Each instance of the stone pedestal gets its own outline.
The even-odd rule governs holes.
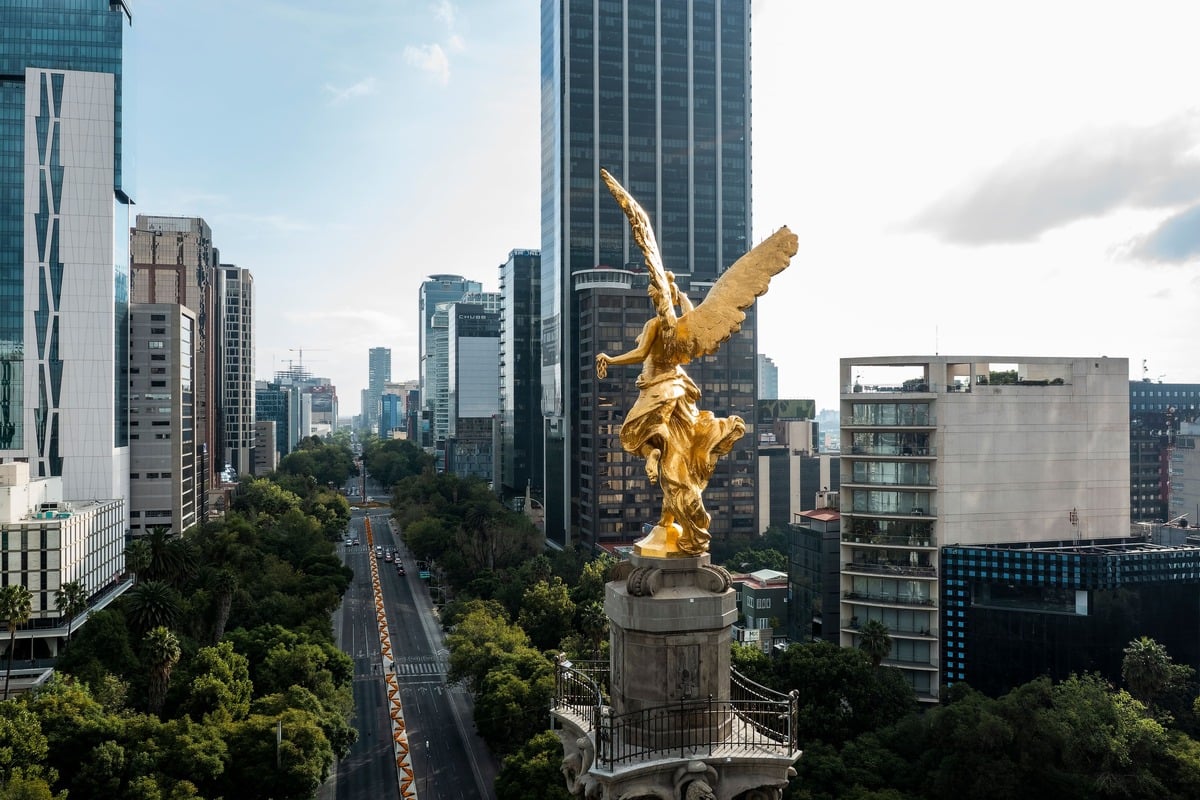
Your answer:
[[[569,662],[560,662],[559,692],[553,713],[564,750],[562,770],[569,791],[588,800],[780,800],[800,751],[794,747],[795,697],[761,701],[770,690],[761,687],[748,702],[745,685],[731,692],[731,626],[736,618],[736,600],[729,573],[711,564],[709,555],[652,557],[643,550],[617,566],[606,588],[605,609],[611,623],[608,703],[596,684],[573,670]]]
[[[708,554],[692,557],[655,558],[635,555],[620,567],[616,580],[607,585],[605,609],[610,621],[612,710],[615,716],[656,709],[645,721],[644,730],[630,729],[632,742],[650,741],[671,746],[688,741],[721,739],[728,731],[715,728],[729,723],[713,722],[714,716],[696,710],[695,700],[729,701],[730,693],[731,624],[736,620],[735,594],[727,571],[711,566]],[[670,709],[672,703],[681,706],[677,712]]]

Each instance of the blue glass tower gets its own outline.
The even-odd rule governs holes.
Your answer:
[[[0,225],[0,455],[28,457],[34,476],[61,476],[68,497],[128,498],[128,396],[129,208],[131,200],[123,131],[124,82],[127,78],[125,36],[132,22],[128,3],[117,0],[0,0]]]

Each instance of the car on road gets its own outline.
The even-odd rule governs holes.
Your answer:
[[[402,564],[398,563],[397,566],[397,572],[398,576],[405,576],[406,572]]]
[[[359,538],[355,537],[352,541],[352,545],[357,546],[361,543],[360,542]]]
[[[345,539],[345,544],[347,547],[352,545],[353,541],[350,537]]]
[[[385,562],[390,563],[393,561],[393,557],[391,552],[387,552],[385,556]]]
[[[377,545],[375,549],[377,558],[378,557],[382,557],[383,553],[383,549],[381,545]]]

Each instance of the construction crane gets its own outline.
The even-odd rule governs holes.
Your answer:
[[[298,353],[297,368],[299,374],[303,374],[304,364],[303,354],[306,349],[310,351],[316,350],[319,351],[327,351],[324,348],[289,348],[289,352]]]

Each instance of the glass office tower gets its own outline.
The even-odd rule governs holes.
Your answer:
[[[66,497],[128,498],[128,429],[129,171],[122,124],[127,79],[125,37],[132,23],[127,3],[107,0],[50,0],[40,3],[0,0],[0,183],[0,353],[0,456],[29,458],[32,476],[62,476]]]
[[[599,178],[601,167],[612,173],[650,214],[665,264],[697,303],[722,272],[746,251],[750,235],[750,4],[748,0],[542,0],[542,409],[545,421],[546,536],[563,544],[576,534],[593,543],[637,539],[642,523],[657,521],[657,506],[636,463],[620,452],[616,424],[636,396],[634,367],[611,370],[608,381],[596,381],[591,370],[597,347],[613,354],[630,350],[642,322],[652,313],[643,288],[630,276],[604,276],[603,270],[645,271],[624,215]],[[704,394],[702,406],[723,415],[736,412],[747,420],[747,435],[719,466],[704,497],[714,517],[713,533],[756,534],[754,492],[755,321],[753,315],[719,354],[688,366]],[[603,460],[607,474],[593,472]]]

